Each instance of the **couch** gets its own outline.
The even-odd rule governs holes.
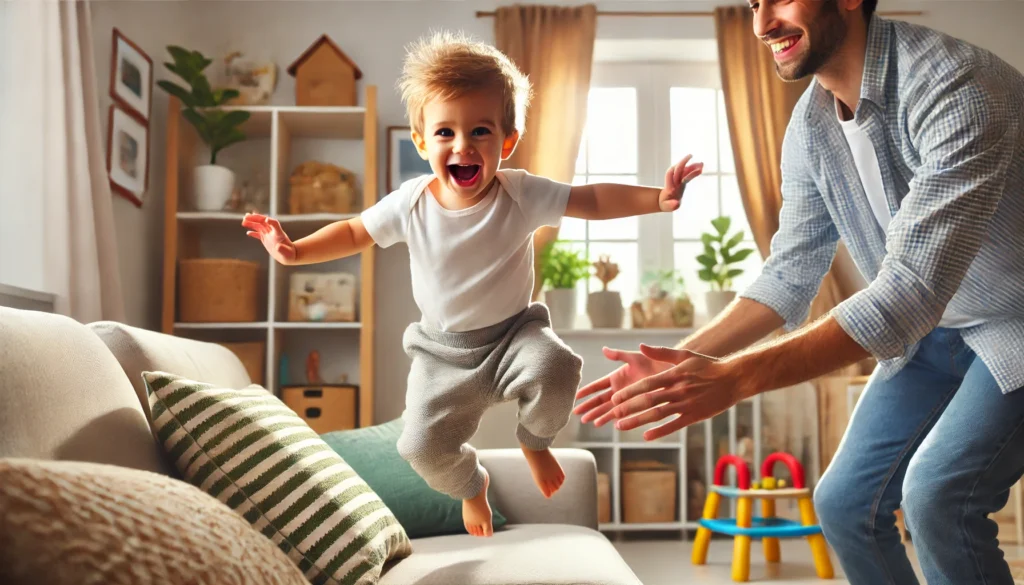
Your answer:
[[[91,462],[156,473],[172,478],[177,476],[151,433],[149,408],[141,371],[158,370],[237,388],[251,383],[245,369],[236,356],[221,345],[182,338],[111,322],[83,324],[66,317],[42,312],[0,307],[0,462],[18,460]],[[480,450],[481,462],[490,473],[493,502],[509,523],[486,540],[462,534],[412,539],[413,554],[388,567],[379,580],[382,585],[534,584],[635,585],[640,582],[607,539],[597,531],[596,464],[590,452],[574,449],[555,450],[568,476],[563,488],[552,499],[544,499],[535,488],[523,455],[515,449]]]

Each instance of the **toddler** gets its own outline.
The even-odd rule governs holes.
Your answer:
[[[598,220],[677,210],[685,184],[701,173],[702,164],[688,165],[689,156],[666,171],[664,188],[603,184],[572,186],[513,169],[499,169],[501,161],[510,157],[521,135],[530,91],[528,80],[502,53],[487,45],[440,32],[410,48],[400,85],[410,121],[412,140],[433,174],[406,182],[356,218],[335,223],[292,243],[275,219],[248,213],[242,222],[278,262],[291,265],[324,262],[355,254],[375,244],[385,248],[404,241],[409,249],[413,295],[423,318],[406,329],[402,346],[411,360],[402,434],[397,450],[432,488],[462,501],[465,527],[471,535],[492,535],[492,513],[487,501],[488,477],[469,443],[486,409],[500,402],[516,400],[519,412],[516,436],[540,491],[550,498],[564,482],[564,472],[549,448],[558,432],[568,423],[581,376],[582,360],[552,332],[546,305],[530,302],[534,285],[532,233],[542,226],[558,226],[562,216]]]

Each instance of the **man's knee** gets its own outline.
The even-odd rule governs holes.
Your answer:
[[[861,505],[856,496],[856,486],[850,486],[840,474],[830,473],[824,475],[814,491],[813,498],[814,507],[820,524],[825,532],[830,535],[837,535],[846,531],[857,522],[864,522],[859,518]]]
[[[908,528],[911,532],[925,534],[954,520],[956,504],[955,499],[955,481],[949,473],[937,468],[925,458],[915,457],[910,461],[903,485],[902,506]]]

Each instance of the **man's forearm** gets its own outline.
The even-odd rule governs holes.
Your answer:
[[[869,353],[848,335],[833,317],[827,316],[811,325],[781,337],[777,340],[739,352],[726,360],[739,369],[751,373],[754,394],[790,386],[825,375],[838,369],[870,357]]]
[[[740,298],[731,304],[711,322],[678,344],[677,349],[685,349],[713,357],[724,357],[741,350],[762,339],[784,325],[784,321],[775,311],[761,303],[745,298]]]
[[[589,185],[572,187],[579,192],[581,203],[573,216],[589,220],[604,220],[648,214],[660,212],[659,199],[662,190],[658,188],[610,183],[602,183]]]

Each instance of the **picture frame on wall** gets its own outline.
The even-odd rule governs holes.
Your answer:
[[[128,113],[147,124],[150,118],[152,99],[153,62],[151,58],[136,44],[122,34],[119,29],[114,28],[112,34],[110,81],[109,93],[112,99]]]
[[[149,174],[149,127],[141,122],[138,118],[126,112],[115,105],[109,107],[107,142],[107,170],[112,191],[134,203],[137,207],[141,207],[148,186]]]
[[[387,190],[390,194],[404,182],[421,176],[433,174],[429,162],[421,158],[411,137],[411,128],[407,126],[388,126],[387,131],[388,148],[387,153]]]

